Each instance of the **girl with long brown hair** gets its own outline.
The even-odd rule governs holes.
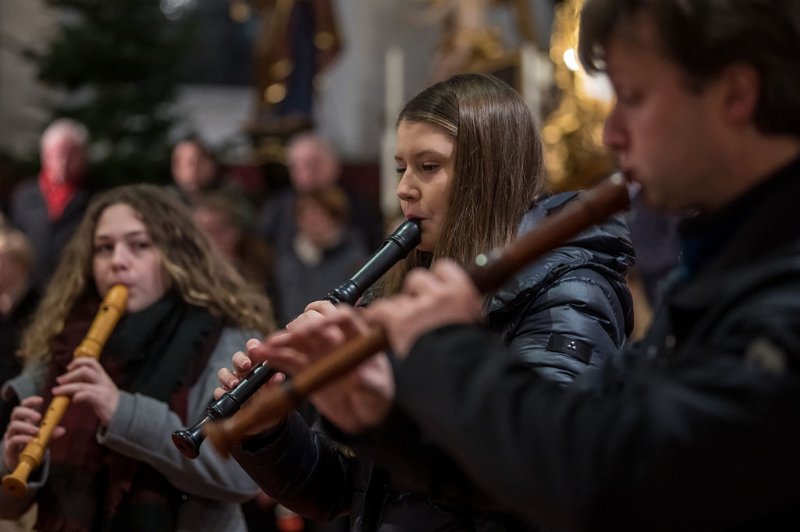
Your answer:
[[[349,512],[352,530],[504,530],[518,528],[514,518],[493,513],[493,501],[475,490],[454,463],[427,442],[412,423],[398,414],[388,426],[393,437],[362,432],[377,411],[381,418],[392,405],[391,365],[386,357],[375,357],[333,386],[312,396],[312,402],[324,417],[322,427],[308,429],[295,413],[247,439],[233,455],[270,495],[289,508],[314,519],[326,519]],[[461,74],[427,88],[409,102],[398,117],[395,157],[399,179],[397,194],[405,217],[421,221],[422,239],[416,250],[388,276],[379,292],[383,297],[397,292],[410,270],[446,256],[464,266],[480,254],[504,245],[577,196],[578,192],[545,195],[540,141],[531,114],[517,91],[495,77],[478,74]],[[626,226],[617,216],[585,232],[541,258],[485,300],[483,321],[529,361],[530,370],[565,387],[584,370],[595,366],[621,346],[632,326],[631,301],[623,276],[634,260]],[[246,352],[233,355],[233,369],[219,372],[223,389],[232,386],[253,363],[264,360],[289,374],[298,371],[353,333],[324,318],[335,311],[329,303],[315,301],[286,331],[269,337],[264,343],[249,341]],[[356,453],[343,450],[345,443]]]

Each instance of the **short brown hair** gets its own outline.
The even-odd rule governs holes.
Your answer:
[[[800,3],[796,0],[587,0],[582,11],[580,25],[579,54],[588,72],[604,71],[605,46],[609,38],[641,13],[646,13],[656,24],[666,55],[681,67],[698,88],[715,76],[732,63],[747,63],[756,68],[761,77],[760,101],[755,114],[755,123],[763,133],[800,135],[800,62],[796,59],[800,44]]]

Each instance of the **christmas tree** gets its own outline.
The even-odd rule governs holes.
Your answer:
[[[93,160],[92,173],[102,187],[133,182],[158,182],[168,179],[169,133],[177,119],[173,107],[180,84],[189,35],[189,27],[167,17],[162,7],[170,2],[163,0],[46,0],[59,14],[59,31],[42,53],[33,55],[41,82],[64,93],[66,97],[52,109],[53,117],[71,117],[86,125],[91,134]]]

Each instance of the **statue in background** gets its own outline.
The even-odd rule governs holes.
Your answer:
[[[490,10],[496,7],[509,7],[514,9],[517,29],[523,41],[538,43],[538,35],[535,27],[533,11],[529,0],[420,0],[429,5],[423,17],[440,24],[442,28],[442,35],[437,51],[432,72],[433,81],[440,81],[460,72],[471,71],[484,71],[489,64],[500,61],[514,53],[503,40],[500,30],[489,23]]]
[[[543,114],[542,134],[549,184],[554,190],[566,190],[589,186],[610,173],[613,165],[611,158],[601,142],[602,127],[610,103],[605,94],[602,80],[590,79],[581,69],[576,56],[578,15],[584,0],[545,1],[541,0],[417,0],[425,7],[423,15],[426,21],[440,24],[442,32],[432,72],[433,81],[439,81],[459,72],[474,71],[493,73],[520,91],[518,48],[521,42],[511,43],[507,33],[491,24],[497,9],[511,9],[520,41],[549,51],[553,80],[541,79],[553,85],[536,87],[541,98],[533,112]],[[537,15],[546,15],[554,14],[552,31],[543,45],[537,30]]]
[[[256,116],[247,129],[256,136],[275,135],[286,137],[313,126],[313,102],[319,74],[331,64],[340,49],[340,38],[333,10],[332,0],[252,0],[259,14],[259,31],[254,47],[254,82],[256,94]],[[232,0],[232,12],[236,3],[242,4],[245,0]]]
[[[612,157],[602,142],[603,125],[611,104],[611,89],[603,77],[589,77],[582,68],[577,58],[578,22],[584,0],[563,0],[556,8],[550,47],[550,57],[554,65],[554,82],[560,94],[558,104],[546,117],[541,128],[545,161],[551,188],[555,190],[569,190],[591,186],[611,173],[613,169]]]

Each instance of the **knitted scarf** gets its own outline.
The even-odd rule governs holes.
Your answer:
[[[106,530],[123,531],[129,530],[170,531],[175,529],[175,514],[182,494],[150,466],[109,450],[97,442],[98,421],[90,406],[72,403],[60,423],[67,429],[66,435],[50,443],[50,476],[38,495],[39,512],[36,529],[43,531],[85,532]],[[169,293],[147,309],[123,317],[110,337],[101,355],[101,363],[120,390],[146,395],[165,402],[186,422],[186,402],[189,389],[199,376],[219,338],[222,324],[204,309],[187,304],[176,293]],[[57,375],[63,374],[75,348],[84,337],[97,311],[99,302],[98,298],[88,298],[77,306],[61,333],[51,342],[52,354],[47,390],[48,395]]]
[[[48,217],[51,220],[58,220],[62,215],[67,205],[83,182],[83,178],[69,179],[63,183],[54,183],[50,176],[50,171],[46,169],[41,169],[38,179],[39,185],[44,200],[47,207]]]

